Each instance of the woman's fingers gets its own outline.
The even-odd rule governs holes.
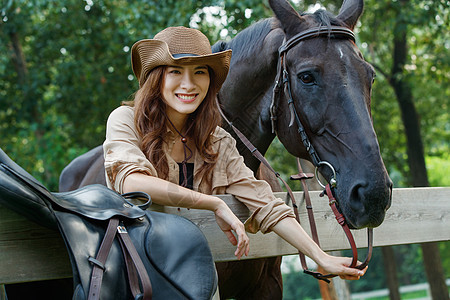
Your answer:
[[[328,272],[334,274],[339,275],[340,278],[347,280],[357,280],[366,273],[368,266],[361,270],[354,268],[349,267],[351,263],[352,259],[347,257],[341,257],[329,256],[329,260],[327,260],[326,266],[327,267],[323,266]],[[358,265],[362,263],[358,262]]]
[[[243,227],[238,230],[236,230],[236,232],[238,236],[238,243],[237,248],[235,252],[235,256],[237,256],[239,260],[243,255],[247,256],[249,252],[249,239]]]
[[[216,211],[216,220],[219,226],[225,234],[231,243],[235,246],[237,245],[237,248],[235,252],[235,256],[239,259],[244,255],[248,255],[249,251],[249,239],[247,235],[243,224],[231,211],[226,210],[224,211]],[[236,237],[233,233],[233,230],[236,234]]]
[[[359,280],[361,276],[363,276],[367,270],[367,267],[366,267],[362,270],[361,270],[353,268],[346,268],[345,273],[340,275],[340,278],[348,280]]]
[[[238,241],[234,235],[231,230],[225,230],[224,232],[227,237],[232,244],[233,245],[235,246],[238,245]]]
[[[366,266],[364,269],[360,270],[355,268],[351,268],[347,266],[346,266],[344,270],[340,275],[340,278],[348,280],[359,280],[361,276],[363,276],[366,272],[368,267]],[[361,262],[357,262],[360,264],[361,264]]]

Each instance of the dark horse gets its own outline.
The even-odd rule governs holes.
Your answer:
[[[372,84],[375,75],[372,66],[365,61],[353,40],[346,38],[334,38],[330,35],[304,39],[293,46],[285,56],[285,65],[289,72],[290,87],[295,108],[310,140],[320,158],[333,166],[336,173],[337,186],[335,190],[341,211],[352,228],[375,227],[381,224],[390,205],[392,184],[381,157],[376,136],[371,119],[370,102]],[[272,128],[270,109],[279,59],[278,50],[282,43],[301,32],[321,26],[340,26],[353,30],[363,10],[363,0],[345,0],[337,18],[322,10],[309,14],[299,14],[284,0],[271,0],[269,4],[277,17],[261,21],[243,31],[228,43],[220,42],[213,46],[213,51],[233,49],[230,73],[219,94],[225,113],[235,126],[243,132],[264,154],[275,137]],[[282,288],[279,258],[264,259],[218,264],[221,298],[233,297],[240,299],[281,299]],[[72,190],[88,184],[105,183],[104,174],[102,148],[98,147],[72,161],[63,171],[60,178],[60,191]],[[276,104],[274,131],[287,150],[294,156],[310,159],[300,137],[296,123],[290,124],[291,115],[288,105],[287,96],[284,92]],[[260,163],[239,143],[239,149],[249,167],[256,172]],[[329,181],[332,174],[327,167],[321,172]]]

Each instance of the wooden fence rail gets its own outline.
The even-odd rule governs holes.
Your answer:
[[[71,270],[64,244],[58,232],[44,228],[5,208],[0,206],[0,284],[4,284],[71,277]],[[374,246],[396,245],[450,240],[450,188],[409,188],[405,189],[394,189],[392,207],[388,210],[384,223],[374,230]],[[235,250],[215,223],[214,215],[210,211],[179,209],[152,205],[153,210],[162,211],[183,216],[193,221],[203,232],[207,238],[216,261],[230,261],[235,259],[233,254]],[[311,196],[321,245],[325,251],[349,249],[346,238],[328,206],[327,200],[320,198],[318,192],[311,192]],[[271,233],[265,235],[259,234],[249,234],[250,240],[250,254],[246,259],[283,255],[297,254],[297,250],[276,235]],[[248,210],[239,202],[230,195],[221,196],[241,220],[245,220],[249,214]],[[302,192],[296,192],[295,196],[300,208],[300,218],[306,231],[310,233]],[[363,249],[367,244],[366,230],[358,230],[353,233],[358,246]],[[283,199],[287,196],[284,192],[276,195]]]

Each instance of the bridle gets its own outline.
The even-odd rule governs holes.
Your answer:
[[[348,28],[340,26],[320,26],[299,33],[288,40],[283,42],[278,51],[279,59],[277,69],[277,75],[275,79],[275,84],[273,91],[272,101],[270,107],[270,116],[272,129],[272,133],[276,133],[277,105],[283,93],[288,96],[288,104],[291,116],[289,126],[292,126],[294,121],[295,121],[298,127],[298,132],[300,135],[303,143],[312,159],[313,164],[317,167],[321,165],[321,161],[309,140],[304,127],[301,122],[295,107],[290,85],[288,70],[286,66],[286,55],[289,50],[300,42],[307,39],[326,36],[329,38],[333,38],[350,39],[355,42],[354,33]]]
[[[337,207],[337,201],[333,194],[333,189],[337,187],[336,175],[334,167],[328,162],[321,160],[318,154],[315,150],[309,139],[295,107],[290,85],[289,74],[286,64],[286,55],[289,50],[300,42],[307,39],[319,37],[326,37],[336,39],[349,39],[355,42],[355,35],[350,29],[340,26],[320,26],[299,33],[283,43],[278,51],[279,57],[277,75],[273,92],[272,102],[270,108],[272,130],[275,134],[276,122],[277,102],[280,100],[283,93],[287,98],[288,104],[291,115],[289,126],[292,126],[295,121],[298,128],[298,132],[306,149],[311,157],[312,161],[316,168],[315,171],[318,182],[324,189],[322,196],[327,195],[329,199],[329,203],[338,222],[342,227],[352,248],[353,255],[353,259],[350,267],[354,268],[363,269],[367,266],[372,254],[373,242],[373,228],[368,228],[368,239],[369,249],[366,260],[361,264],[357,266],[357,259],[358,255],[355,242],[343,215],[339,211]],[[306,199],[307,188],[305,181],[308,177],[302,172],[300,163],[298,163],[299,171],[299,175],[290,178],[301,180],[305,193],[305,200],[310,221],[313,239],[320,247],[310,201]],[[333,176],[328,184],[324,185],[318,178],[317,174],[318,168],[325,166],[331,169]],[[319,279],[324,279],[332,277],[334,275],[323,275],[317,272],[309,271],[304,263],[302,258],[303,254],[300,253],[300,258],[305,273],[310,274]],[[292,199],[294,205],[295,199]]]
[[[270,111],[271,118],[272,132],[276,134],[277,105],[283,95],[287,96],[288,104],[291,116],[289,126],[292,126],[295,121],[303,144],[311,157],[312,161],[316,168],[315,173],[318,182],[324,189],[320,197],[326,195],[329,199],[329,204],[338,222],[342,227],[351,246],[353,257],[350,267],[352,268],[363,269],[367,266],[372,256],[373,242],[373,229],[368,227],[368,252],[365,261],[361,264],[357,266],[358,258],[358,254],[356,244],[344,217],[339,211],[337,207],[338,203],[333,193],[333,189],[337,188],[336,173],[334,168],[329,162],[321,160],[318,154],[315,150],[309,139],[295,107],[290,85],[288,69],[287,70],[285,56],[290,49],[301,41],[312,38],[321,37],[348,39],[355,41],[354,33],[350,29],[340,26],[321,26],[304,31],[283,42],[278,51],[279,56],[277,72]],[[292,191],[286,182],[281,178],[280,174],[273,169],[264,157],[258,150],[225,116],[218,103],[219,109],[223,118],[233,130],[239,138],[257,159],[267,167],[282,181],[288,192],[289,197],[292,202],[296,219],[300,223],[298,208],[294,197]],[[294,180],[300,180],[303,186],[305,202],[313,240],[320,246],[310,198],[306,182],[307,179],[314,177],[314,174],[304,173],[298,160],[299,173],[290,177]],[[299,252],[300,259],[304,273],[311,275],[317,279],[329,282],[329,278],[337,276],[333,274],[328,274],[324,275],[319,272],[312,271],[307,268],[306,261],[304,254]],[[318,179],[317,172],[320,167],[327,167],[331,169],[333,175],[328,184],[324,184]]]

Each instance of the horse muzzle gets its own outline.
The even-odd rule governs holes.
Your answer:
[[[386,175],[386,179],[381,181],[368,183],[363,181],[355,183],[346,188],[345,189],[345,184],[337,185],[336,194],[339,204],[338,208],[345,217],[350,228],[357,229],[368,227],[372,228],[377,227],[383,222],[387,210],[390,207],[392,199],[392,181]]]

